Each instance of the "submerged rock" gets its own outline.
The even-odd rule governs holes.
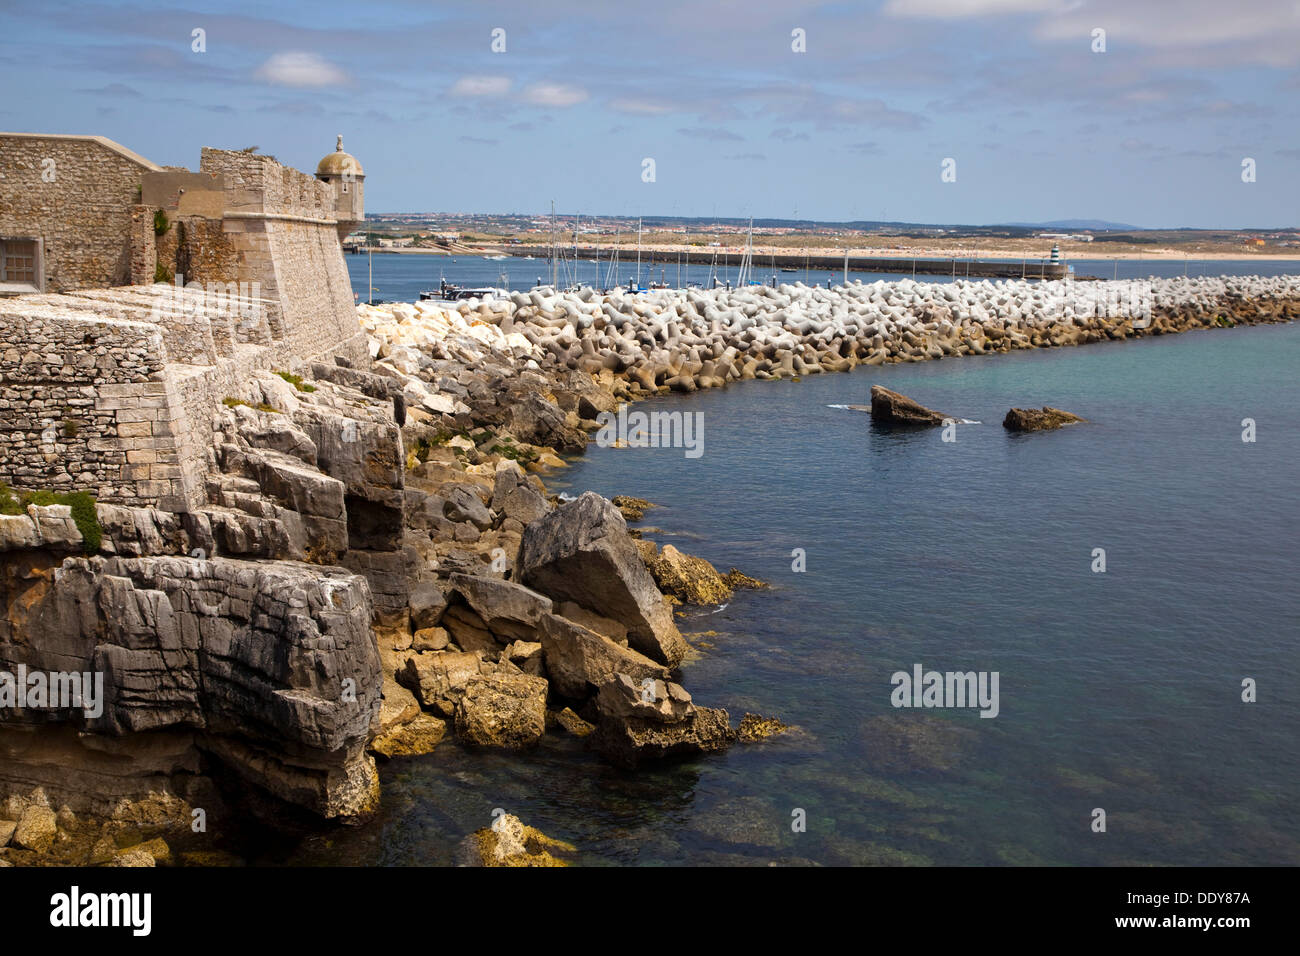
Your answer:
[[[768,583],[749,576],[733,567],[726,574],[722,575],[722,579],[727,586],[735,590],[746,589],[766,589],[770,587]]]
[[[908,397],[878,385],[873,385],[871,389],[871,418],[875,421],[885,424],[922,426],[937,426],[952,418],[921,405]]]
[[[704,559],[682,553],[672,545],[666,545],[653,559],[647,562],[647,566],[660,589],[682,602],[700,605],[716,605],[729,601],[733,594],[732,590],[711,564]]]
[[[510,814],[502,814],[495,819],[492,825],[475,832],[466,842],[465,849],[472,865],[492,867],[562,867],[570,864],[554,854],[570,855],[576,853],[576,848],[570,844],[548,837],[534,828],[525,825],[516,817]]]
[[[1068,424],[1083,422],[1087,421],[1079,416],[1059,409],[1045,406],[1041,409],[1031,409],[1011,408],[1004,419],[1003,427],[1011,431],[1024,432],[1056,429]]]
[[[737,737],[742,742],[750,743],[764,740],[770,737],[784,733],[790,728],[777,718],[768,718],[747,712],[743,717],[737,731]]]
[[[610,500],[618,508],[627,521],[639,521],[643,519],[645,511],[656,506],[651,502],[645,499],[624,495],[615,495]]]

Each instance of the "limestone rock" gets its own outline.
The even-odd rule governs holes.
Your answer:
[[[450,605],[442,618],[442,624],[447,630],[452,640],[463,651],[480,653],[486,657],[495,658],[501,649],[503,643],[488,629],[485,621],[471,608],[464,604],[456,603]]]
[[[411,624],[417,631],[434,627],[438,624],[448,604],[447,597],[442,588],[435,581],[426,579],[413,587],[410,592],[409,603]]]
[[[104,865],[110,867],[156,867],[156,861],[152,855],[144,850],[132,848],[116,855]]]
[[[560,696],[575,700],[585,699],[620,673],[625,674],[639,686],[644,679],[664,681],[668,676],[668,669],[636,651],[620,645],[608,638],[565,618],[552,614],[542,618],[540,626],[541,644],[551,685]]]
[[[493,673],[495,668],[485,662],[479,654],[460,651],[444,651],[409,656],[397,676],[398,683],[412,691],[420,705],[446,717],[452,717],[470,679],[484,673]]]
[[[609,500],[616,506],[627,521],[639,521],[643,519],[645,511],[656,506],[651,502],[645,499],[624,495],[616,495]]]
[[[564,601],[557,604],[553,610],[556,614],[599,634],[604,636],[624,647],[628,647],[627,627],[617,621],[597,614],[572,601]]]
[[[505,648],[501,653],[501,659],[509,661],[525,673],[534,676],[546,676],[543,649],[543,645],[539,642],[517,640]]]
[[[18,848],[30,850],[40,853],[49,850],[53,843],[57,832],[56,813],[47,807],[32,805],[26,808],[18,820],[11,839],[12,844]]]
[[[785,732],[790,728],[777,718],[767,718],[747,712],[743,717],[737,730],[737,738],[744,743],[757,742]]]
[[[771,586],[767,583],[747,575],[733,567],[726,574],[722,575],[722,579],[727,586],[735,590],[744,589],[766,589]]]
[[[510,814],[503,814],[496,817],[492,825],[476,832],[466,842],[471,864],[490,867],[560,867],[569,865],[554,854],[570,855],[576,852],[576,848],[569,844],[548,837],[531,827],[526,826],[516,817]]]
[[[941,425],[953,416],[945,415],[923,406],[908,397],[878,385],[873,385],[871,389],[871,416],[873,420],[883,424],[929,426]]]
[[[469,522],[482,531],[492,526],[492,515],[479,496],[475,486],[464,483],[454,483],[441,486],[440,494],[445,500],[444,513],[446,518],[453,522]]]
[[[535,743],[545,732],[547,681],[527,674],[513,675],[496,674],[471,677],[456,708],[455,723],[457,736],[468,744],[485,747],[521,748]]]
[[[483,621],[488,629],[504,643],[513,640],[533,640],[539,620],[552,611],[552,599],[519,584],[495,578],[453,573],[449,580],[450,586]]]
[[[412,637],[410,647],[414,652],[440,651],[447,648],[450,638],[447,630],[441,627],[431,627],[416,630]]]
[[[0,626],[0,670],[24,663],[30,670],[99,672],[104,676],[101,712],[73,709],[58,718],[72,730],[89,731],[88,740],[123,738],[150,730],[161,741],[165,732],[197,734],[196,745],[237,775],[275,796],[326,817],[356,818],[369,811],[374,769],[363,748],[379,718],[380,682],[378,650],[370,628],[371,606],[365,580],[339,569],[284,562],[153,556],[134,558],[69,558],[48,578],[0,580],[11,614]],[[98,780],[93,776],[78,789],[66,780],[65,793],[76,794]],[[10,760],[0,760],[0,784],[10,771]],[[40,635],[41,641],[31,644],[24,635]]]
[[[530,480],[514,462],[507,462],[496,473],[491,505],[491,509],[504,518],[513,518],[525,526],[543,516],[551,509],[542,491],[532,483],[535,479]]]
[[[735,741],[726,710],[696,707],[687,692],[677,684],[661,682],[638,682],[620,673],[614,680],[601,687],[596,699],[600,718],[591,740],[610,761],[631,767],[643,760],[723,751]]]
[[[700,605],[713,605],[725,603],[731,599],[733,592],[722,577],[710,563],[701,558],[684,554],[671,545],[665,545],[652,562],[646,564],[660,589],[672,595],[682,602]]]
[[[578,737],[586,737],[595,730],[595,726],[579,716],[570,707],[566,707],[551,715],[555,723],[571,734]]]
[[[686,645],[672,618],[672,614],[638,554],[621,515],[608,500],[590,491],[526,527],[519,557],[519,574],[526,584],[556,599],[569,600],[627,625],[629,645],[651,658],[674,668],[685,657]]]
[[[1056,429],[1068,424],[1079,423],[1087,420],[1073,414],[1056,408],[1045,406],[1041,409],[1032,409],[1010,408],[1002,424],[1008,431],[1025,432]]]
[[[378,736],[370,745],[370,751],[386,758],[423,755],[432,752],[436,746],[445,736],[447,729],[447,721],[428,714],[420,713],[414,719]]]

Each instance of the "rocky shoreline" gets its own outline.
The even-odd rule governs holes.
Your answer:
[[[735,728],[726,711],[696,705],[679,680],[687,645],[673,618],[676,603],[724,603],[735,588],[761,585],[628,530],[651,503],[586,494],[567,502],[550,497],[538,476],[581,450],[618,405],[667,389],[691,391],[746,379],[778,379],[879,364],[1088,343],[1300,318],[1300,279],[1243,277],[1124,283],[878,283],[825,291],[807,287],[640,295],[517,293],[505,301],[358,307],[372,358],[369,368],[316,364],[288,373],[261,372],[215,410],[207,508],[182,514],[98,504],[102,541],[94,555],[66,505],[31,505],[21,515],[0,515],[0,562],[7,616],[0,628],[0,668],[101,671],[107,676],[104,712],[92,718],[69,708],[0,714],[0,863],[205,863],[204,838],[245,813],[281,822],[285,806],[310,821],[364,822],[381,799],[374,761],[430,752],[451,737],[470,747],[526,748],[546,733],[574,733],[617,765],[715,751],[781,731],[780,721],[749,715]],[[199,844],[188,859],[171,853],[167,839]]]

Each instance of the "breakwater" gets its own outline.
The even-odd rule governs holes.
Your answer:
[[[755,277],[765,278],[773,269],[783,269],[937,275],[972,278],[1035,279],[1064,279],[1068,274],[1068,264],[1045,259],[1001,260],[981,260],[973,258],[933,258],[882,256],[868,257],[838,254],[773,254],[755,250],[752,258]],[[698,265],[716,261],[720,270],[740,262],[741,254],[706,248],[698,248],[690,251],[641,249],[639,259],[643,263]],[[590,246],[570,246],[560,250],[568,257],[609,261],[614,250]],[[636,248],[618,247],[619,260],[624,264],[637,261],[638,255]],[[536,248],[508,247],[499,251],[518,257],[538,253]]]
[[[799,284],[729,290],[677,290],[643,294],[558,293],[547,288],[492,301],[467,300],[452,313],[426,304],[361,308],[363,323],[385,356],[393,350],[419,349],[453,332],[467,332],[485,342],[493,336],[510,338],[517,360],[598,374],[610,372],[634,394],[716,387],[741,379],[786,378],[856,367],[1107,341],[1188,330],[1290,320],[1300,316],[1300,276],[1251,276],[1088,282],[964,281],[940,284],[904,280],[818,289]]]

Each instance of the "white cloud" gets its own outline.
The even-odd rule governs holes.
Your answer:
[[[1300,3],[1279,3],[1275,0],[1234,0],[1230,14],[1219,0],[1183,0],[1176,13],[1158,4],[1133,3],[1128,0],[1096,0],[1086,8],[1041,21],[1036,32],[1043,39],[1062,41],[1086,38],[1093,27],[1105,27],[1110,45],[1140,47],[1172,54],[1161,61],[1164,65],[1203,68],[1209,64],[1202,51],[1214,50],[1217,55],[1213,61],[1223,65],[1254,63],[1270,66],[1291,66],[1300,61]]]
[[[574,105],[588,99],[588,92],[580,87],[554,83],[538,83],[529,87],[525,92],[525,99],[529,102],[537,105],[551,107],[566,107]]]
[[[347,73],[316,54],[305,52],[285,52],[272,55],[255,73],[257,77],[273,84],[296,87],[321,87],[345,84],[348,80]]]
[[[508,92],[511,86],[510,78],[502,76],[465,76],[458,79],[451,89],[451,95],[471,97],[500,96]]]
[[[1079,4],[1062,0],[889,0],[883,9],[886,14],[901,17],[932,18],[963,18],[1030,13],[1061,12]]]
[[[610,106],[614,109],[621,112],[644,115],[660,115],[671,111],[672,107],[666,104],[650,100],[627,98],[618,98],[610,101]]]

